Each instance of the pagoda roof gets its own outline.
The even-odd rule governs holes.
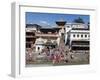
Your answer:
[[[52,32],[53,33],[57,31],[57,32],[61,29],[57,28],[40,28],[40,31],[43,32]]]

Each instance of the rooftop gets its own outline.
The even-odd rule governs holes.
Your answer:
[[[39,28],[43,27],[37,24],[26,24],[26,28],[35,28],[33,27],[38,28]]]

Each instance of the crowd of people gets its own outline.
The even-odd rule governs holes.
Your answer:
[[[43,49],[42,52],[40,52],[36,53],[31,50],[33,49],[27,49],[26,54],[26,60],[28,61],[32,61],[36,63],[36,61],[37,63],[39,58],[40,62],[45,62],[43,63],[50,62],[53,64],[62,63],[67,63],[69,60],[69,58],[73,59],[73,56],[71,55],[69,50],[67,48],[66,51],[63,47],[51,48],[46,47],[46,48]]]

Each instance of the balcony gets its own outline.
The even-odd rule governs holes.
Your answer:
[[[89,45],[72,45],[72,47],[89,47]]]
[[[28,35],[26,35],[26,38],[36,38],[36,36]]]
[[[59,37],[59,34],[55,33],[46,33],[48,34],[44,33],[36,33],[35,35],[38,37]]]

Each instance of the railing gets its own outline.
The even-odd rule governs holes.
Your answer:
[[[72,43],[72,45],[89,45],[89,43]]]
[[[35,36],[29,35],[31,36],[26,36],[26,38],[36,38],[36,36]]]
[[[78,47],[89,47],[89,45],[73,45],[71,46]]]
[[[58,37],[59,35],[55,33],[55,34],[50,33],[50,34],[38,33],[36,33],[36,36],[43,36],[54,37]]]

